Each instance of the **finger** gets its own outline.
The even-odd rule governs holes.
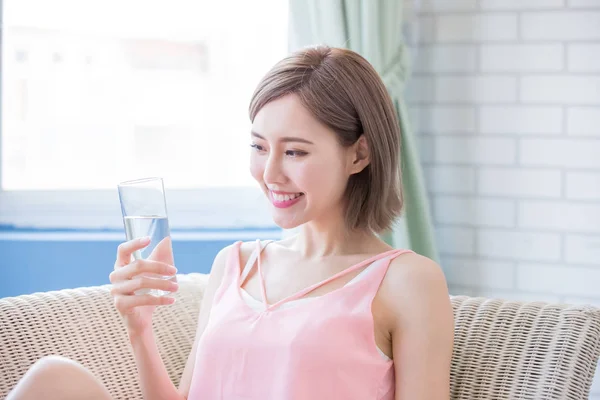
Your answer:
[[[131,313],[135,307],[144,306],[161,305],[165,305],[172,304],[176,301],[174,297],[166,296],[162,296],[158,297],[148,294],[143,295],[123,296],[116,296],[114,299],[115,308],[119,311],[120,314],[125,315]]]
[[[135,276],[144,273],[152,273],[164,276],[172,276],[176,274],[177,270],[174,266],[159,261],[147,260],[137,260],[132,263],[112,271],[108,278],[112,284],[130,279],[131,279]]]
[[[135,291],[145,288],[162,290],[169,292],[174,292],[178,290],[179,285],[175,282],[165,279],[161,279],[146,277],[136,277],[136,278],[117,283],[111,289],[111,295],[133,295]]]
[[[144,237],[142,238],[135,239],[119,244],[117,251],[117,257],[115,265],[115,269],[118,267],[123,267],[131,262],[131,255],[136,251],[145,248],[151,242],[150,237]]]

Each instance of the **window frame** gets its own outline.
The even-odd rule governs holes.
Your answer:
[[[2,189],[2,147],[3,127],[0,123],[0,227],[44,229],[104,230],[123,229],[122,218],[116,185],[114,190],[105,189],[93,190],[28,190],[8,191]],[[169,189],[166,182],[167,206],[171,228],[179,229],[238,229],[242,228],[261,229],[278,229],[272,219],[267,198],[258,187],[237,186],[190,189]],[[0,0],[0,48],[4,47],[4,0]],[[3,90],[2,80],[4,71],[0,62],[0,90]],[[2,117],[3,104],[0,103],[0,122]]]
[[[113,190],[34,191],[0,191],[0,224],[16,228],[109,230],[123,229],[122,218],[117,189]],[[166,189],[167,207],[170,224],[174,229],[210,229],[275,228],[265,196],[258,188],[248,187],[227,187],[186,190]]]

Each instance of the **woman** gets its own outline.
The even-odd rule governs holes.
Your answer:
[[[279,62],[260,82],[249,105],[252,124],[250,170],[272,205],[273,221],[283,229],[299,228],[295,236],[276,242],[236,243],[220,251],[214,261],[199,317],[196,338],[178,388],[171,383],[159,355],[152,331],[151,316],[155,306],[171,304],[169,297],[136,296],[132,293],[141,287],[174,291],[178,288],[174,282],[136,279],[140,272],[175,273],[168,263],[168,254],[129,264],[131,253],[149,244],[139,240],[121,244],[111,277],[116,307],[124,318],[137,363],[145,399],[235,400],[356,399],[436,400],[449,399],[449,375],[453,341],[453,314],[443,273],[436,263],[411,251],[393,249],[379,238],[379,234],[390,228],[402,209],[403,199],[399,170],[400,134],[395,109],[379,76],[366,60],[352,51],[322,46],[300,50]],[[111,399],[106,390],[85,368],[66,359],[50,358],[33,367],[10,396],[10,400],[34,398],[35,391],[44,389],[45,398],[82,398]],[[72,383],[59,394],[48,395],[50,385],[60,376]]]

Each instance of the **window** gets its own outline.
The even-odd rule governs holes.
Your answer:
[[[2,19],[2,118],[0,168],[0,223],[30,226],[77,227],[121,227],[116,185],[120,181],[150,176],[162,176],[165,180],[169,208],[176,226],[229,226],[270,224],[263,198],[248,172],[250,124],[247,109],[254,87],[271,66],[287,54],[287,2],[280,0],[226,1],[190,0],[4,0]]]

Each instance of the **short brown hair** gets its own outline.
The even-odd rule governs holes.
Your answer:
[[[403,205],[402,183],[399,163],[400,147],[400,130],[395,108],[382,80],[371,64],[357,53],[346,49],[329,47],[321,45],[302,49],[291,54],[276,64],[261,80],[252,97],[249,108],[250,118],[252,122],[260,109],[269,102],[289,94],[295,94],[316,119],[336,132],[339,141],[342,146],[351,146],[364,134],[370,150],[370,163],[364,170],[351,176],[346,187],[345,220],[349,229],[356,230],[366,229],[379,233],[391,227],[396,217],[400,215]]]

